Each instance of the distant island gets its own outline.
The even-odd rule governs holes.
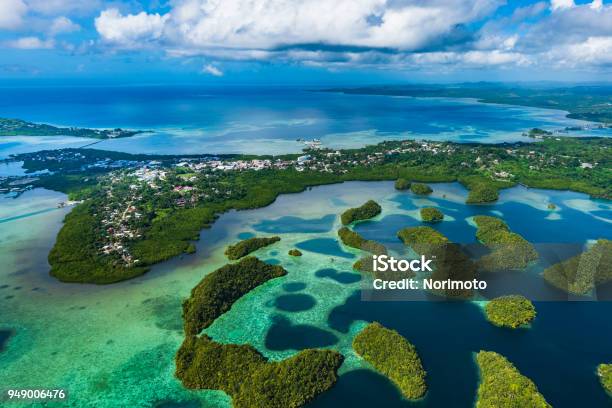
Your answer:
[[[41,124],[29,122],[23,120],[17,119],[0,118],[0,136],[68,136],[99,139],[109,139],[130,137],[148,131],[134,130],[124,130],[120,128],[110,129],[95,129],[71,127],[58,127],[46,124]]]
[[[612,100],[608,87],[608,93],[595,86],[555,87],[528,88],[517,85],[508,85],[492,83],[483,83],[477,84],[467,83],[452,86],[438,85],[403,85],[371,86],[351,88],[342,88],[324,89],[323,92],[341,92],[347,94],[379,95],[425,97],[475,98],[482,102],[562,110],[569,111],[567,117],[571,118],[604,123],[604,126],[612,124]]]

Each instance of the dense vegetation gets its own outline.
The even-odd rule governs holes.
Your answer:
[[[432,188],[428,185],[423,183],[412,183],[410,187],[410,189],[414,194],[423,195],[427,195],[432,193],[433,192]]]
[[[294,249],[289,250],[288,253],[290,256],[299,257],[303,255],[301,251],[297,249],[294,248]]]
[[[341,220],[343,225],[348,225],[356,221],[366,220],[374,217],[381,213],[382,210],[379,204],[372,200],[369,200],[361,206],[356,208],[351,208],[347,210],[341,214]]]
[[[523,269],[532,261],[538,259],[538,255],[533,245],[518,234],[511,232],[505,222],[499,218],[488,216],[475,216],[474,221],[478,228],[476,234],[477,239],[482,243],[489,248],[491,252],[481,257],[478,262],[480,268],[484,271],[490,271],[514,269]]]
[[[495,180],[477,175],[471,175],[460,177],[458,181],[470,190],[466,202],[468,204],[477,204],[495,202],[499,197],[499,189],[511,187],[514,183],[507,181]]]
[[[400,178],[396,180],[394,186],[396,190],[406,190],[410,189],[411,185],[411,182],[405,179],[401,178]]]
[[[302,406],[333,386],[337,380],[337,371],[343,360],[342,354],[329,350],[304,350],[289,358],[276,362],[267,361],[255,348],[249,345],[221,344],[216,342],[205,336],[187,336],[176,355],[176,375],[186,387],[193,389],[217,389],[223,391],[232,397],[233,406],[237,408],[293,408]]]
[[[597,369],[597,373],[601,383],[603,387],[608,393],[612,395],[612,364],[600,364]]]
[[[228,246],[226,249],[225,254],[230,260],[236,260],[241,258],[261,248],[265,247],[274,243],[280,241],[280,237],[276,236],[271,237],[262,237],[264,238],[255,237],[249,238],[241,241],[236,244]]]
[[[486,351],[480,351],[476,357],[480,372],[481,381],[478,389],[478,393],[476,405],[477,408],[516,408],[520,407],[543,408],[549,408],[550,406],[539,392],[534,383],[528,378],[522,375],[511,362],[501,355],[494,352]]]
[[[417,399],[423,397],[427,389],[425,380],[426,374],[415,347],[397,332],[386,328],[375,322],[365,327],[354,339],[353,348],[362,358],[371,364],[378,371],[387,377],[396,384],[404,396],[409,399]]]
[[[430,207],[426,207],[428,208],[422,208],[420,211],[420,215],[423,222],[434,223],[435,223],[439,222],[443,220],[444,216],[442,212],[436,208]]]
[[[281,193],[300,192],[310,186],[353,180],[396,180],[400,178],[425,182],[442,182],[459,181],[471,191],[484,182],[498,189],[520,183],[532,187],[575,190],[602,197],[612,197],[612,174],[609,151],[612,146],[612,139],[576,138],[550,138],[535,143],[513,143],[500,146],[435,142],[437,154],[431,152],[432,142],[415,141],[387,142],[359,149],[342,150],[340,159],[336,157],[326,165],[330,171],[265,169],[260,171],[223,171],[180,174],[185,171],[173,166],[181,159],[206,160],[205,154],[195,157],[131,155],[126,153],[98,151],[93,149],[68,149],[19,155],[15,160],[23,160],[26,170],[51,169],[55,174],[38,178],[32,185],[70,193],[71,198],[87,199],[78,216],[68,217],[49,259],[55,276],[66,281],[108,283],[130,278],[146,271],[150,265],[193,250],[192,241],[199,238],[201,229],[209,226],[219,214],[232,209],[258,208],[270,204]],[[103,254],[105,228],[101,224],[108,214],[107,208],[119,210],[132,200],[134,194],[130,187],[134,181],[125,175],[127,170],[119,174],[106,164],[106,159],[119,166],[142,166],[154,159],[169,174],[157,191],[146,187],[142,192],[138,209],[144,216],[131,222],[138,230],[138,236],[123,243],[134,260],[128,266],[120,257]],[[194,198],[173,191],[173,186],[187,184],[201,191],[221,191],[209,194],[207,199],[185,207],[176,204],[179,199]],[[275,159],[268,156],[254,157],[225,155],[222,160]],[[311,164],[327,160],[327,151],[314,151]],[[507,180],[499,181],[496,175],[503,170],[510,175]],[[581,168],[583,162],[593,163],[593,168]],[[8,181],[0,181],[0,187],[7,187]],[[119,180],[111,184],[109,174]],[[83,239],[82,227],[90,239]],[[109,186],[113,187],[112,196],[107,194]],[[290,154],[281,159],[295,159]],[[474,162],[481,159],[476,168]],[[186,182],[187,177],[196,179]],[[71,254],[82,254],[77,258]],[[84,268],[94,272],[83,272]]]
[[[496,326],[513,328],[513,329],[531,322],[535,318],[536,314],[535,308],[531,302],[523,296],[517,295],[509,295],[496,298],[487,303],[485,310],[486,315],[488,320]]]
[[[256,287],[271,279],[286,275],[286,270],[280,266],[267,264],[254,257],[247,257],[234,264],[229,264],[222,267],[204,277],[201,282],[192,289],[190,298],[183,302],[183,315],[185,331],[188,335],[195,335],[208,326],[218,317],[229,310],[235,301]]]
[[[430,227],[424,226],[419,226],[417,227],[410,227],[400,230],[397,234],[403,243],[413,248],[414,251],[420,254],[423,254],[431,252],[432,248],[436,248],[447,245],[450,241],[442,234]]]
[[[338,230],[338,235],[343,243],[348,246],[375,254],[386,254],[387,252],[386,248],[383,245],[372,240],[367,240],[362,237],[359,233],[355,232],[350,229],[346,227],[343,227]]]
[[[580,295],[587,294],[598,285],[608,282],[612,280],[612,241],[603,239],[599,239],[591,248],[584,252],[567,260],[551,266],[545,269],[543,273],[544,279],[556,287],[569,293]]]
[[[118,128],[110,130],[104,130],[80,128],[73,127],[67,128],[61,128],[45,124],[37,124],[17,119],[0,118],[0,136],[69,136],[102,139],[125,137],[129,137],[139,133],[144,133],[141,131],[129,131]]]

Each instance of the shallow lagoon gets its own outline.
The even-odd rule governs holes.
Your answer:
[[[47,254],[67,209],[52,209],[65,196],[37,189],[17,199],[0,199],[2,218],[25,215],[0,224],[0,256],[4,266],[0,271],[0,332],[14,331],[0,354],[0,384],[68,387],[70,394],[69,407],[117,407],[186,406],[227,407],[230,400],[220,392],[185,391],[173,376],[173,355],[182,340],[180,303],[203,275],[224,264],[223,249],[230,241],[266,230],[282,236],[281,242],[257,252],[262,259],[279,261],[290,273],[285,277],[266,283],[238,301],[230,311],[218,319],[206,332],[219,342],[250,343],[271,359],[284,358],[305,347],[334,347],[347,356],[337,386],[310,404],[314,407],[338,407],[338,401],[355,406],[470,406],[475,398],[478,373],[471,354],[483,348],[504,354],[535,382],[550,404],[556,407],[607,406],[609,400],[595,377],[595,365],[612,359],[609,341],[612,336],[612,302],[537,303],[538,316],[529,330],[508,331],[491,326],[485,320],[478,303],[414,302],[361,302],[359,276],[350,270],[358,252],[338,245],[334,232],[340,225],[336,217],[329,223],[329,216],[374,197],[384,208],[377,220],[360,223],[356,229],[369,238],[393,243],[397,229],[419,223],[416,211],[422,205],[436,205],[451,217],[437,226],[455,240],[471,243],[475,230],[465,218],[478,213],[503,214],[512,229],[537,242],[580,242],[600,237],[612,238],[610,202],[589,200],[584,194],[515,188],[501,192],[499,204],[465,207],[465,190],[457,184],[434,184],[434,195],[423,199],[408,193],[396,193],[391,182],[355,182],[314,188],[301,194],[284,195],[267,208],[224,214],[210,230],[203,230],[197,253],[158,266],[143,277],[112,286],[64,285],[48,277]],[[424,400],[413,404],[402,400],[392,384],[372,371],[350,351],[353,336],[371,319],[398,330],[417,346],[428,373],[429,392]],[[296,258],[287,255],[287,250],[299,246],[305,255]],[[555,203],[559,217],[551,219],[546,203]],[[37,213],[46,206],[50,211]]]
[[[327,146],[335,148],[353,148],[388,140],[423,139],[494,143],[509,141],[531,141],[520,134],[533,127],[552,129],[583,125],[587,122],[566,118],[566,111],[479,103],[472,99],[419,98],[313,92],[295,87],[234,87],[212,88],[197,86],[124,86],[120,87],[74,87],[4,88],[0,94],[0,117],[11,117],[63,126],[148,129],[156,131],[127,138],[100,141],[91,147],[135,153],[182,154],[192,153],[234,153],[265,154],[299,152],[304,146],[295,140],[319,138]],[[95,142],[91,139],[22,137],[0,139],[0,158],[16,153],[62,147],[76,147]],[[574,136],[611,136],[612,129],[573,132]],[[56,147],[50,139],[58,140]]]

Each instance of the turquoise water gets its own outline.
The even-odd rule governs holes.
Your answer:
[[[395,191],[391,182],[354,182],[316,188],[300,194],[285,195],[264,209],[225,213],[211,228],[202,232],[196,253],[154,267],[150,273],[130,281],[108,286],[62,284],[49,277],[46,257],[67,209],[51,209],[66,196],[38,189],[14,199],[0,199],[0,218],[23,216],[0,224],[0,346],[0,385],[66,387],[71,395],[67,404],[51,404],[47,406],[92,407],[229,407],[229,399],[219,391],[186,391],[174,377],[173,356],[183,338],[180,303],[202,277],[225,263],[224,247],[242,237],[272,233],[281,235],[281,241],[256,253],[261,259],[274,259],[288,269],[288,275],[260,286],[241,299],[205,331],[217,341],[229,343],[250,343],[271,359],[282,359],[305,347],[329,347],[340,351],[346,356],[337,385],[312,403],[311,407],[356,406],[470,406],[474,400],[478,379],[472,353],[482,349],[497,351],[509,358],[523,373],[533,379],[550,404],[556,407],[609,407],[609,399],[599,384],[594,370],[599,363],[612,361],[609,340],[612,336],[612,302],[537,302],[538,315],[530,328],[513,331],[496,328],[485,321],[480,303],[436,302],[362,302],[360,276],[351,271],[358,252],[337,242],[338,217],[328,217],[373,197],[384,207],[381,216],[356,227],[364,236],[393,244],[397,229],[418,224],[418,208],[434,204],[449,216],[435,228],[462,242],[471,242],[475,231],[468,218],[477,213],[503,215],[512,229],[539,243],[559,242],[580,246],[593,238],[612,238],[610,202],[592,200],[583,194],[516,188],[502,191],[499,202],[489,206],[464,206],[466,192],[459,184],[433,184],[434,193],[426,199]],[[401,399],[393,385],[376,373],[351,351],[352,338],[368,321],[376,320],[397,330],[416,345],[428,374],[429,391],[422,401],[411,403]],[[286,253],[294,247],[302,248],[303,257],[291,257]],[[537,269],[525,273],[534,280],[539,279]],[[554,212],[545,209],[549,201],[558,206]]]
[[[137,153],[237,153],[262,154],[299,152],[304,146],[295,140],[319,138],[328,147],[357,147],[386,140],[413,139],[451,140],[461,142],[494,142],[532,140],[521,136],[522,132],[534,127],[558,129],[587,123],[565,117],[566,112],[553,110],[481,103],[468,99],[418,98],[312,92],[301,88],[239,87],[209,88],[198,86],[126,86],[122,87],[68,87],[2,88],[0,94],[0,117],[12,117],[64,126],[147,129],[156,131],[125,139],[105,140],[91,147]],[[56,138],[3,137],[0,143],[0,158],[16,153],[63,147],[76,147],[91,143],[92,139]],[[577,136],[611,136],[612,129],[572,133]]]

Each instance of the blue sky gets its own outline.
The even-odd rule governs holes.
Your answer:
[[[549,1],[451,0],[102,0],[0,0],[0,78],[5,81],[30,80],[53,80],[131,82],[277,83],[375,83],[401,81],[449,82],[486,80],[497,81],[555,80],[560,81],[610,81],[612,77],[612,5],[606,1],[553,0]]]

